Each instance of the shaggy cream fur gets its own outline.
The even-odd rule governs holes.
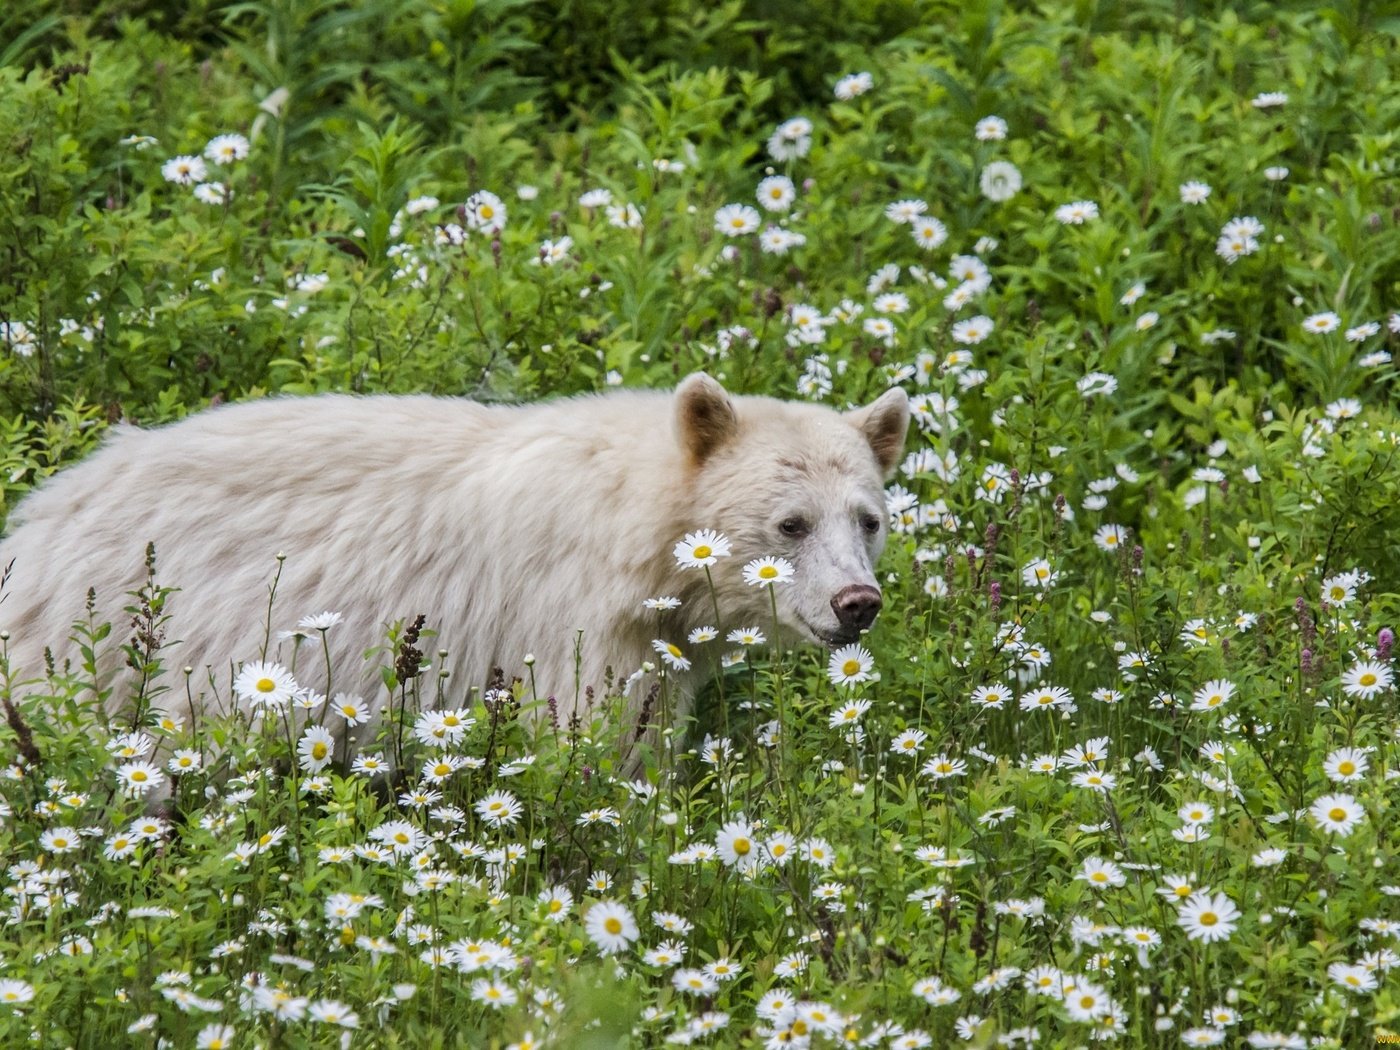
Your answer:
[[[689,530],[716,528],[732,539],[735,553],[712,568],[723,629],[758,624],[771,634],[769,597],[740,579],[747,558],[781,554],[794,562],[797,576],[779,590],[780,619],[790,638],[836,644],[858,634],[832,602],[843,589],[878,608],[873,567],[885,537],[882,481],[900,456],[908,423],[907,397],[897,389],[855,413],[758,397],[730,397],[715,380],[697,374],[671,392],[621,392],[511,408],[422,396],[276,398],[216,408],[159,430],[118,427],[96,454],[52,479],[22,503],[0,557],[14,569],[0,613],[15,662],[26,675],[41,673],[43,649],[74,656],[68,633],[94,587],[99,618],[116,622],[113,643],[129,634],[122,610],[143,579],[146,542],[156,544],[158,582],[181,588],[171,599],[166,668],[212,666],[222,677],[232,663],[258,658],[276,554],[287,555],[273,614],[274,631],[322,609],[342,612],[346,621],[329,631],[337,687],[371,698],[385,690],[364,650],[383,638],[385,623],[423,613],[438,637],[424,640],[430,661],[445,648],[458,703],[496,667],[528,679],[522,657],[533,652],[540,695],[554,694],[564,715],[583,703],[585,686],[602,690],[608,667],[619,681],[651,659],[653,638],[675,642],[703,672],[706,662],[685,640],[690,627],[715,620],[704,571],[678,569],[671,547]],[[680,610],[663,615],[643,608],[644,598],[670,594],[684,600]],[[320,668],[319,654],[302,650],[303,667]]]

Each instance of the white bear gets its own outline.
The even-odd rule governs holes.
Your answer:
[[[12,534],[0,544],[0,565],[13,564],[0,613],[18,678],[41,675],[45,646],[61,660],[76,655],[68,634],[94,588],[97,620],[115,623],[110,665],[122,666],[114,646],[131,634],[125,607],[145,578],[145,546],[155,543],[158,582],[179,588],[169,601],[164,667],[195,666],[194,686],[260,654],[276,555],[285,554],[273,612],[273,629],[320,610],[338,610],[345,620],[327,632],[338,691],[384,693],[376,664],[363,658],[389,622],[424,614],[436,637],[423,640],[430,661],[442,648],[459,704],[498,667],[553,697],[561,716],[579,710],[590,686],[601,694],[609,668],[618,684],[647,661],[665,665],[653,642],[673,644],[693,666],[669,671],[681,715],[696,676],[707,673],[728,629],[755,625],[772,635],[768,588],[743,581],[742,564],[762,556],[786,557],[796,571],[775,589],[781,641],[845,645],[870,626],[882,602],[873,569],[888,532],[882,485],[901,456],[909,420],[908,398],[896,388],[853,413],[762,397],[730,396],[715,379],[695,373],[672,392],[623,391],[516,407],[424,396],[272,398],[211,409],[157,430],[118,426],[95,454],[46,482],[17,508]],[[672,550],[681,537],[704,528],[725,534],[733,552],[705,571],[680,567]],[[720,640],[691,645],[687,633],[701,624],[719,628]],[[682,600],[677,609],[657,611],[643,601],[665,595]],[[314,641],[298,667],[320,667],[319,640]],[[115,689],[114,706],[131,690]]]

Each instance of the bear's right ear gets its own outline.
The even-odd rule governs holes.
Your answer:
[[[738,418],[730,397],[718,381],[703,373],[695,373],[686,378],[677,388],[675,394],[675,425],[680,444],[695,465],[702,463],[738,433]]]
[[[907,393],[899,387],[893,387],[871,404],[847,414],[846,419],[866,437],[886,479],[892,475],[901,457],[907,437],[911,415],[911,410]]]

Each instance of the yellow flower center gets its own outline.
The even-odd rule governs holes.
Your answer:
[[[842,673],[846,676],[851,676],[857,674],[860,670],[861,666],[859,661],[855,659],[849,659],[842,664]]]
[[[763,565],[758,571],[759,578],[764,579],[774,579],[779,575],[778,570],[775,566],[769,565]]]
[[[608,917],[604,923],[604,928],[609,934],[617,935],[621,933],[622,929],[622,924],[620,920],[615,917]]]
[[[1366,672],[1359,676],[1358,681],[1360,685],[1367,687],[1375,685],[1377,681],[1377,677],[1374,673]]]
[[[1191,886],[1183,884],[1175,888],[1175,894],[1179,897],[1188,897],[1193,891]]]
[[[328,747],[323,741],[316,741],[311,748],[311,755],[313,759],[318,761],[326,757],[328,751]]]
[[[1342,775],[1349,776],[1356,772],[1356,767],[1353,762],[1346,760],[1338,764],[1338,772]]]
[[[1110,534],[1105,537],[1105,544],[1109,546],[1117,545],[1118,539],[1117,534]]]
[[[483,219],[490,219],[494,217],[494,209],[488,204],[483,204],[478,211]]]
[[[705,545],[698,545],[693,550],[693,557],[699,559],[710,557],[712,554],[712,547]]]
[[[263,677],[256,682],[255,689],[259,692],[265,693],[274,691],[276,687],[275,683],[271,678]]]
[[[680,649],[673,644],[668,644],[667,649],[670,655],[676,658],[681,658],[682,654]]]
[[[1223,697],[1219,694],[1214,694],[1207,700],[1207,706],[1212,707],[1216,706],[1222,702],[1223,702]]]
[[[549,902],[548,911],[552,914],[556,914],[562,911],[563,905],[561,900],[554,899]]]
[[[1105,872],[1100,871],[1096,871],[1091,874],[1090,880],[1099,883],[1107,882],[1108,878]]]
[[[131,778],[133,782],[144,782],[148,779],[148,775],[146,771],[138,769],[131,772]]]
[[[736,854],[741,856],[746,855],[752,850],[751,842],[745,838],[737,838],[733,844],[733,850]]]
[[[1343,822],[1347,816],[1346,810],[1340,807],[1335,807],[1328,811],[1329,819],[1336,822]]]
[[[1213,912],[1203,912],[1198,919],[1199,924],[1207,927],[1216,925],[1219,921],[1219,917]]]

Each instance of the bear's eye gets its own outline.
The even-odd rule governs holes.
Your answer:
[[[872,535],[879,532],[881,525],[879,517],[873,514],[867,513],[861,516],[860,521],[861,528],[867,533]]]
[[[796,517],[792,517],[782,521],[779,527],[781,532],[786,535],[792,537],[799,537],[805,535],[808,531],[808,525],[803,519]]]

